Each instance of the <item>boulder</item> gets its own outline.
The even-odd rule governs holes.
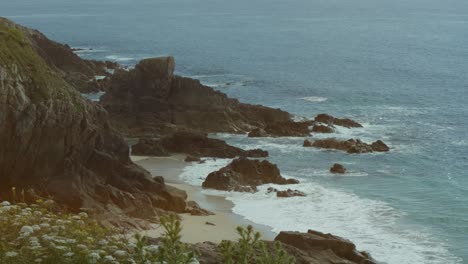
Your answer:
[[[304,139],[303,146],[306,147],[312,147],[312,142],[306,139],[305,141]]]
[[[310,259],[312,262],[297,262],[300,263],[348,263],[371,264],[377,263],[376,261],[370,257],[370,255],[364,252],[360,252],[356,250],[356,246],[349,240],[330,234],[326,234],[316,231],[310,230],[306,233],[292,232],[281,232],[274,240],[301,250],[301,254],[293,253],[297,258]],[[318,257],[325,257],[322,251],[327,251],[333,254],[327,254],[328,258],[328,261],[324,262],[314,260],[313,256]],[[342,261],[333,262],[329,260],[334,258],[340,258]],[[306,254],[302,254],[302,252],[307,252]]]
[[[199,216],[203,216],[214,215],[214,213],[205,209],[201,208],[195,201],[189,201],[187,202],[186,213],[190,213],[190,215]]]
[[[315,121],[318,122],[330,125],[335,125],[350,128],[362,127],[362,125],[355,121],[350,119],[345,118],[345,119],[336,118],[330,115],[326,114],[320,114],[315,117]]]
[[[312,132],[321,133],[333,133],[335,132],[333,128],[331,126],[327,125],[314,125],[312,129]]]
[[[344,166],[340,164],[336,163],[330,168],[330,171],[331,173],[342,174],[346,173],[346,170]]]
[[[282,197],[284,198],[298,196],[303,197],[307,195],[303,192],[296,190],[288,189],[284,191],[277,191],[276,193],[277,197]]]
[[[378,152],[388,152],[390,149],[383,141],[379,140],[376,141],[371,144],[371,146],[372,150]]]
[[[256,186],[268,183],[281,184],[288,184],[288,180],[282,177],[277,166],[265,160],[261,161],[257,160],[252,160],[244,158],[239,158],[234,160],[228,165],[215,172],[210,173],[202,184],[203,188],[208,188],[228,191],[251,192],[256,192],[257,190]]]
[[[340,150],[345,151],[348,153],[356,154],[361,153],[367,153],[377,151],[389,151],[384,146],[385,145],[381,140],[380,143],[377,141],[371,144],[365,143],[358,139],[351,139],[343,141],[344,140],[338,140],[334,138],[330,138],[324,139],[315,140],[310,146],[311,147]],[[304,145],[306,148],[310,145]]]

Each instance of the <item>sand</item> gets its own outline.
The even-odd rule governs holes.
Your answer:
[[[252,225],[254,229],[262,234],[262,238],[268,240],[273,240],[276,235],[269,227],[254,223],[232,212],[233,203],[221,196],[209,195],[203,194],[201,186],[192,186],[182,181],[179,176],[190,163],[184,162],[185,155],[173,155],[169,157],[153,157],[131,156],[132,160],[152,173],[153,176],[163,176],[167,184],[186,191],[188,195],[188,200],[194,200],[203,208],[209,210],[216,214],[209,216],[192,216],[188,214],[181,214],[183,228],[181,241],[189,243],[195,243],[207,241],[218,243],[224,240],[237,240],[238,236],[236,232],[236,227],[240,225],[243,226]],[[154,225],[152,229],[143,231],[142,234],[152,237],[159,237],[163,232],[162,226]]]

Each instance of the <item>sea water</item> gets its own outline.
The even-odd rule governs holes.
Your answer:
[[[235,203],[234,211],[253,221],[270,226],[276,231],[314,229],[346,237],[355,242],[360,250],[368,250],[377,260],[389,263],[468,263],[468,2],[464,0],[241,0],[234,1],[218,0],[86,0],[82,1],[60,0],[0,0],[0,14],[24,25],[39,29],[51,38],[75,47],[92,49],[80,51],[82,58],[113,60],[130,67],[143,58],[164,55],[176,56],[178,74],[190,76],[243,101],[281,108],[301,117],[311,118],[323,112],[342,117],[348,117],[364,124],[364,129],[339,129],[333,136],[346,139],[359,138],[365,141],[384,140],[392,148],[389,153],[350,155],[341,152],[302,148],[302,138],[253,139],[237,135],[214,135],[243,148],[262,148],[270,152],[270,160],[279,166],[283,175],[301,180],[301,184],[293,187],[305,192],[308,196],[280,199],[264,191],[269,186],[262,186],[257,194],[222,193]],[[219,160],[188,167],[183,177],[193,184],[202,184],[199,178],[229,162]],[[331,175],[327,170],[335,161],[342,164],[351,172],[342,176]]]

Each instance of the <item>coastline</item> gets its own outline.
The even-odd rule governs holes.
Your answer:
[[[132,161],[146,169],[154,176],[163,176],[167,184],[182,190],[186,191],[188,196],[187,200],[192,200],[198,203],[200,207],[209,210],[216,215],[204,216],[193,216],[189,214],[178,214],[181,216],[183,228],[181,241],[189,243],[210,242],[218,243],[224,240],[238,240],[238,235],[235,228],[238,226],[243,226],[252,225],[256,231],[260,232],[263,240],[273,240],[277,234],[272,231],[268,226],[258,224],[248,220],[242,216],[231,212],[234,204],[223,196],[209,195],[202,193],[202,186],[194,186],[186,183],[179,178],[185,167],[192,164],[184,161],[186,155],[178,154],[167,157],[137,156],[131,156]],[[159,237],[163,231],[162,227],[158,225],[153,225],[153,228],[140,233],[150,237]],[[205,224],[208,222],[215,225]]]

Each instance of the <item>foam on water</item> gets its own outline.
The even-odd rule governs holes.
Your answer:
[[[325,97],[315,96],[308,96],[310,97],[306,97],[300,98],[306,101],[313,102],[324,102],[328,100],[329,99]]]
[[[305,231],[312,229],[331,233],[348,238],[356,244],[359,250],[365,250],[371,252],[376,259],[387,263],[411,264],[418,263],[460,263],[462,260],[450,254],[443,242],[434,240],[429,234],[414,227],[403,228],[398,224],[403,214],[394,209],[383,202],[361,198],[351,193],[325,188],[317,184],[307,182],[294,187],[306,193],[308,197],[296,197],[285,199],[277,198],[272,195],[266,194],[266,189],[270,186],[281,189],[285,186],[264,185],[259,188],[259,192],[255,194],[245,193],[227,193],[228,198],[235,204],[233,211],[238,214],[245,216],[249,220],[272,227],[274,231],[288,230]]]
[[[128,57],[124,57],[117,55],[110,55],[106,56],[106,59],[119,62],[123,62],[135,60],[135,58]]]

